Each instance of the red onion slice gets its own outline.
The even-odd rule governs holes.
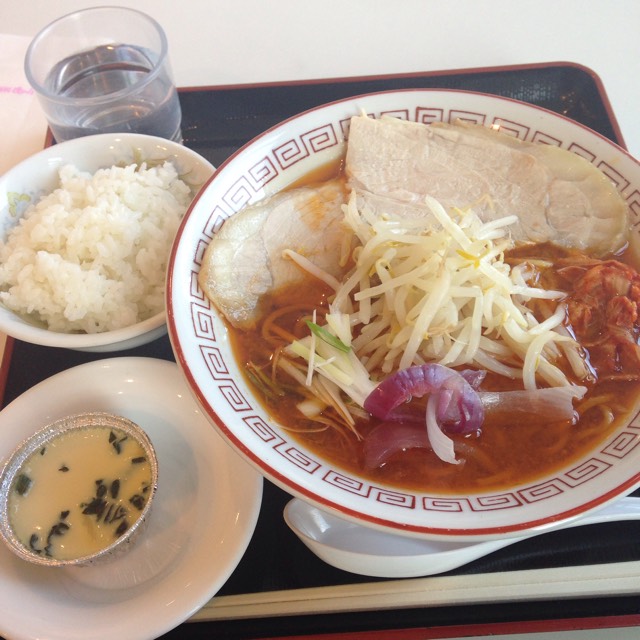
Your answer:
[[[389,458],[397,452],[417,448],[429,448],[430,444],[425,426],[417,423],[382,422],[369,433],[364,442],[363,449],[365,466],[371,469],[378,468]]]
[[[414,397],[422,397],[428,394],[437,397],[436,417],[440,425],[455,433],[470,433],[479,430],[484,420],[484,408],[477,392],[463,374],[438,364],[425,364],[412,366],[397,372],[382,381],[366,399],[364,405],[365,410],[381,420],[401,420],[407,416],[397,408],[408,402]],[[465,372],[474,383],[479,384],[479,376]]]
[[[396,408],[400,403],[410,400],[413,395],[420,396],[415,390],[410,394],[405,383],[402,399],[398,397],[381,407],[381,399],[387,399],[391,395],[388,388],[383,396],[374,397],[365,406],[369,406],[380,412],[386,411],[387,419],[370,432],[364,443],[364,460],[367,468],[377,468],[398,451],[416,448],[431,448],[444,462],[457,463],[452,441],[442,429],[442,425],[462,414],[466,425],[474,424],[467,412],[476,405],[460,402],[450,384],[444,384],[429,398],[425,425],[425,414],[421,411],[406,412],[400,415]],[[586,387],[572,387],[545,388],[528,391],[476,392],[485,413],[506,412],[514,416],[515,424],[525,416],[532,416],[539,420],[572,420],[574,416],[573,400],[582,398],[586,392]],[[484,372],[463,371],[459,374],[476,388],[484,378]],[[420,388],[424,387],[424,377],[417,376],[418,381],[422,381]],[[451,376],[443,375],[438,379],[451,380]]]

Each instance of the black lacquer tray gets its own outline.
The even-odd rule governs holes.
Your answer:
[[[286,527],[281,513],[290,496],[265,480],[264,498],[256,532],[244,558],[217,597],[189,622],[164,635],[165,639],[246,638],[318,634],[429,628],[506,622],[516,620],[555,620],[571,618],[622,617],[635,619],[640,613],[640,568],[637,572],[637,587],[626,586],[636,575],[612,583],[611,590],[575,588],[583,575],[589,577],[619,566],[635,568],[640,559],[640,523],[628,522],[592,526],[550,533],[507,548],[443,576],[416,581],[387,581],[356,576],[330,567],[311,554]],[[353,95],[384,90],[411,88],[442,88],[478,91],[525,101],[561,113],[624,145],[618,126],[599,78],[588,69],[574,64],[560,63],[486,69],[271,84],[182,89],[184,143],[218,165],[253,137],[290,116],[317,105]],[[4,405],[37,383],[64,369],[106,356],[143,356],[174,360],[167,336],[145,346],[116,354],[91,354],[41,347],[11,340],[7,344],[8,367],[4,395]],[[554,588],[558,588],[558,570],[569,578],[560,596],[544,589],[526,589],[527,579],[544,581],[545,569],[552,571]],[[488,601],[474,585],[488,584],[490,593],[500,593],[498,585],[513,583],[522,597],[504,596]],[[458,589],[466,582],[479,594],[457,598]],[[366,607],[368,594],[382,605]],[[423,592],[427,595],[416,600],[415,594]],[[592,573],[580,572],[587,566]]]

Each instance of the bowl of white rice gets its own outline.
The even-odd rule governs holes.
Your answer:
[[[161,138],[136,134],[103,134],[75,139],[48,148],[21,162],[0,178],[0,332],[34,344],[88,351],[115,351],[132,348],[159,338],[166,332],[165,289],[167,263],[175,234],[193,199],[215,170],[205,158],[183,146]]]

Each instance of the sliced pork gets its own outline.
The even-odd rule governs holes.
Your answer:
[[[346,200],[344,181],[333,180],[316,187],[303,187],[281,192],[235,214],[226,221],[208,246],[199,275],[199,284],[205,293],[233,326],[248,329],[254,326],[260,316],[262,296],[302,281],[305,273],[292,259],[283,255],[284,250],[292,250],[334,277],[341,277],[345,269],[340,263],[342,243],[346,232],[341,206]]]
[[[593,165],[578,155],[554,146],[523,142],[513,137],[479,125],[434,123],[428,126],[394,118],[375,119],[359,115],[351,120],[346,163],[346,170],[350,185],[377,215],[389,213],[412,217],[430,215],[422,203],[425,195],[431,195],[446,207],[466,208],[471,205],[484,221],[515,214],[520,220],[513,228],[513,240],[537,242],[551,241],[559,245],[593,252],[600,256],[613,252],[625,245],[628,229],[627,206],[609,179]]]

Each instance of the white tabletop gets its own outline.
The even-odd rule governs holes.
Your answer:
[[[167,31],[174,74],[178,86],[196,86],[457,69],[557,61],[573,62],[590,68],[600,77],[611,102],[627,146],[633,154],[640,157],[640,81],[637,74],[640,70],[640,4],[639,0],[414,0],[186,0],[126,0],[112,3],[132,6],[153,15]],[[74,10],[100,4],[94,0],[3,0],[0,4],[0,33],[31,36],[53,19]]]

